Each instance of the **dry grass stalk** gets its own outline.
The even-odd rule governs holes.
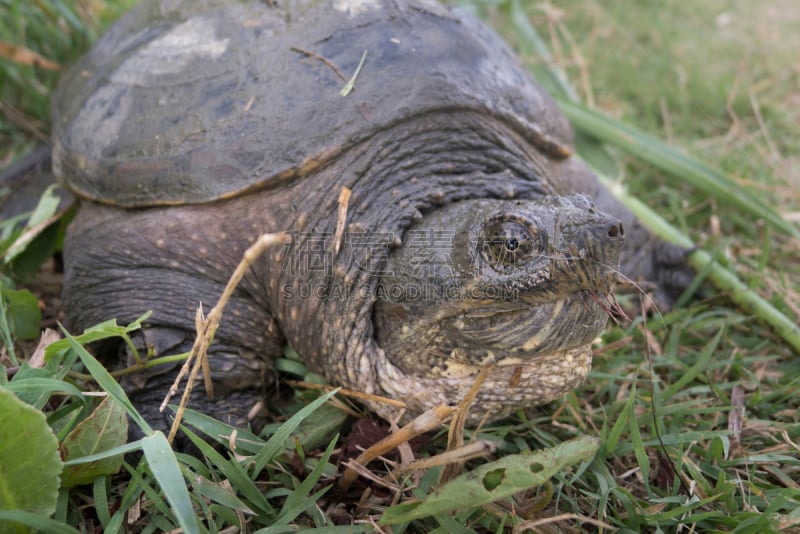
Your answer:
[[[46,58],[40,54],[32,50],[21,45],[0,40],[0,57],[15,63],[41,68],[46,70],[55,71],[61,70],[62,66],[59,64]]]
[[[479,373],[469,391],[461,401],[451,424],[448,436],[448,441],[447,452],[453,452],[463,447],[464,428],[472,404],[489,373],[495,368],[495,364],[490,364],[483,367]],[[440,480],[440,484],[443,484],[461,473],[465,460],[457,460],[448,465],[443,471]]]
[[[351,193],[351,189],[345,186],[343,186],[338,199],[338,203],[337,222],[334,240],[334,255],[338,254],[344,233],[346,220]]]
[[[452,450],[423,459],[417,460],[406,465],[399,467],[395,475],[398,476],[408,471],[427,469],[442,465],[450,465],[459,464],[463,466],[463,463],[471,459],[482,457],[492,454],[496,451],[496,445],[489,441],[483,440],[479,440],[459,448]]]
[[[317,60],[321,62],[330,68],[342,81],[347,82],[347,78],[345,76],[338,67],[329,60],[323,56],[315,52],[292,46],[294,47],[289,48],[294,51]]]
[[[536,531],[538,526],[539,527],[565,521],[575,521],[581,524],[589,524],[609,532],[615,532],[619,529],[608,523],[586,516],[570,513],[566,513],[559,515],[531,520],[522,522],[516,525],[513,530],[514,534],[531,531]]]
[[[406,408],[406,404],[401,401],[377,395],[365,393],[348,389],[339,388],[323,384],[317,384],[305,381],[287,380],[286,383],[291,386],[324,391],[338,390],[338,395],[340,395],[365,401],[376,402],[404,409]]]
[[[395,432],[371,446],[353,461],[358,464],[365,465],[377,457],[422,434],[439,426],[456,410],[452,407],[442,404],[425,412]],[[346,491],[352,484],[358,476],[357,471],[351,467],[348,467],[337,487],[342,491]]]
[[[201,303],[196,316],[197,335],[189,357],[184,364],[160,407],[160,411],[164,410],[171,397],[178,391],[180,382],[187,373],[193,359],[194,364],[182,396],[180,404],[168,436],[168,441],[172,443],[178,429],[196,378],[201,368],[203,368],[207,392],[213,395],[207,359],[207,352],[217,328],[221,320],[223,311],[239,283],[252,264],[268,247],[278,243],[284,243],[288,236],[282,233],[275,234],[264,234],[249,248],[245,252],[242,259],[231,276],[218,301],[207,317],[203,318],[202,307]]]

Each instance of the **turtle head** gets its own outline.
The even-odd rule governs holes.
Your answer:
[[[473,212],[478,224],[464,230],[470,237],[470,243],[455,243],[451,252],[460,275],[464,275],[465,286],[475,298],[473,304],[489,298],[499,304],[507,300],[516,309],[515,302],[525,308],[556,302],[585,291],[603,293],[608,293],[615,282],[624,239],[624,229],[617,219],[597,211],[589,199],[579,194],[568,197],[549,197],[537,202],[502,202],[489,210]]]
[[[484,364],[536,366],[536,361],[549,355],[588,346],[604,327],[609,316],[606,300],[616,280],[624,241],[624,229],[618,220],[597,210],[589,199],[579,194],[566,197],[550,196],[535,200],[504,201],[487,199],[463,201],[434,210],[406,232],[402,245],[392,252],[379,286],[374,311],[376,338],[388,359],[405,373],[423,377],[472,377]]]

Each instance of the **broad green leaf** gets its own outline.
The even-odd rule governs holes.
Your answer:
[[[122,406],[110,397],[106,397],[97,407],[90,416],[79,423],[66,437],[61,444],[62,458],[67,461],[86,456],[101,453],[125,444],[128,436],[128,423],[126,413]],[[122,466],[123,456],[119,455],[109,458],[65,467],[62,477],[62,486],[67,488],[82,484],[88,484],[101,475],[109,475],[117,473]]]
[[[40,334],[41,312],[39,306],[38,299],[29,291],[25,289],[21,290],[15,290],[3,287],[2,292],[3,299],[6,304],[5,312],[11,332],[17,339],[24,340],[29,340],[38,338]]]
[[[452,480],[434,491],[421,502],[396,505],[386,509],[380,524],[394,524],[439,514],[458,509],[481,506],[546,483],[552,476],[570,466],[582,461],[591,459],[599,447],[599,440],[593,437],[586,436],[565,442],[553,448],[510,455],[493,462],[481,466]]]
[[[28,223],[28,227],[33,227],[45,222],[55,214],[62,199],[54,191],[59,188],[58,184],[52,184],[43,192],[38,204],[29,218]]]
[[[126,326],[119,326],[114,318],[85,329],[81,335],[73,336],[74,340],[81,345],[85,345],[92,342],[115,337],[124,337],[133,332],[140,329],[142,323],[152,314],[149,311]],[[54,354],[67,349],[71,346],[70,340],[65,338],[50,344],[46,349],[46,359],[50,359]]]
[[[53,183],[44,192],[41,197],[37,206],[32,213],[29,218],[25,229],[15,241],[6,251],[3,259],[5,263],[9,263],[26,250],[29,244],[51,224],[55,222],[53,219],[58,209],[61,199],[54,192],[58,185]]]
[[[25,279],[35,275],[46,261],[51,258],[56,251],[63,247],[63,239],[69,214],[65,214],[62,218],[45,227],[23,251],[13,259],[10,265],[10,270],[15,276]]]
[[[10,246],[13,241],[12,237],[15,233],[19,233],[18,227],[25,221],[28,215],[26,212],[18,215],[4,219],[0,221],[0,248]],[[0,201],[0,202],[5,201],[5,197]],[[4,188],[0,192],[5,193]]]
[[[56,508],[62,463],[59,457],[57,439],[48,425],[44,414],[19,400],[14,394],[5,388],[0,387],[0,511],[22,510],[46,516],[52,515]],[[5,531],[5,525],[0,521],[0,531]]]
[[[178,461],[167,439],[162,432],[157,431],[142,440],[142,450],[150,468],[181,527],[186,532],[199,532],[200,528]]]

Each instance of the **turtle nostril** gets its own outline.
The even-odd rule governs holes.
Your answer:
[[[609,238],[613,240],[624,237],[624,229],[622,223],[619,223],[610,225],[609,229],[607,234]]]

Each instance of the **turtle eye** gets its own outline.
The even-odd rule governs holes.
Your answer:
[[[483,259],[496,271],[506,273],[511,272],[516,266],[527,262],[531,257],[539,252],[540,239],[534,234],[536,229],[515,220],[501,219],[495,219],[488,222],[484,227],[480,245]]]

